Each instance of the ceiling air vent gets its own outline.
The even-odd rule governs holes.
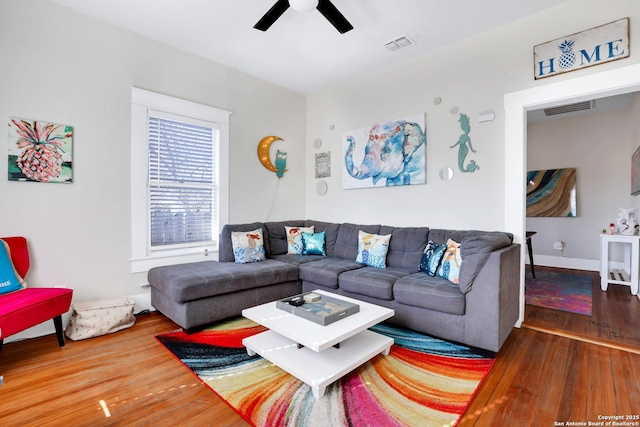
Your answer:
[[[415,42],[405,35],[403,35],[382,44],[387,49],[391,51],[396,51],[415,45]]]
[[[589,110],[593,109],[594,105],[594,100],[587,101],[581,102],[555,107],[543,109],[545,116],[552,116],[556,115]]]

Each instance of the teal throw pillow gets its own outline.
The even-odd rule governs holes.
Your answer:
[[[440,266],[437,272],[438,276],[446,279],[455,284],[459,284],[460,269],[462,262],[460,247],[461,245],[449,238],[447,242],[447,247]]]
[[[430,240],[427,245],[423,254],[421,261],[419,265],[419,271],[427,273],[430,276],[435,276],[443,258],[445,252],[448,246],[444,244],[438,244]]]
[[[22,282],[15,270],[12,262],[9,256],[9,250],[8,250],[5,242],[0,240],[0,294],[4,294],[23,289]]]
[[[325,231],[317,233],[310,233],[302,232],[302,255],[319,255],[326,256],[325,247]]]
[[[370,234],[359,230],[358,243],[358,253],[355,262],[365,264],[368,266],[378,268],[386,268],[386,260],[391,234],[385,235]]]

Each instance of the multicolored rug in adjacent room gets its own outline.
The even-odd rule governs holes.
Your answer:
[[[492,355],[406,330],[379,324],[372,330],[393,337],[395,342],[388,356],[380,355],[328,387],[325,396],[315,400],[310,387],[259,356],[249,356],[242,344],[242,339],[265,330],[262,326],[243,318],[235,318],[214,325],[200,332],[188,335],[181,331],[157,336],[157,339],[248,422],[255,426],[294,426],[298,427],[357,426],[414,426],[419,427],[456,425],[494,362]]]
[[[543,271],[536,271],[536,279],[532,278],[527,274],[525,282],[525,302],[527,304],[569,312],[591,316],[592,314],[592,278],[589,276],[565,273],[561,273],[541,270]]]

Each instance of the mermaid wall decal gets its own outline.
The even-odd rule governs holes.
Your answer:
[[[458,158],[458,165],[461,172],[473,172],[480,168],[472,159],[465,168],[464,163],[469,151],[476,152],[471,145],[471,140],[469,136],[470,129],[469,118],[466,114],[460,114],[459,123],[460,121],[460,126],[464,133],[459,138],[458,142],[449,147],[454,148],[459,145]]]

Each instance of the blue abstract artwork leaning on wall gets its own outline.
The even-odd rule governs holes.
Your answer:
[[[576,190],[576,168],[565,168],[563,169],[554,169],[530,171],[527,174],[527,202],[526,213],[527,217],[577,217]]]

